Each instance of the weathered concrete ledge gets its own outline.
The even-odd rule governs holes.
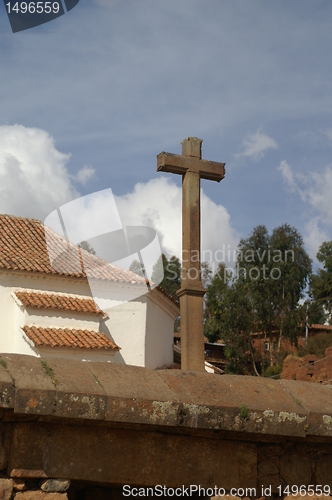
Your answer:
[[[155,371],[139,367],[97,362],[82,362],[63,359],[39,358],[13,354],[0,354],[0,407],[13,409],[14,414],[34,415],[98,421],[161,426],[219,431],[232,431],[251,434],[306,437],[312,436],[332,438],[332,386],[293,381],[241,376],[217,376],[205,373],[170,370]]]
[[[218,486],[226,489],[271,487],[276,494],[280,485],[332,484],[332,386],[292,381],[277,381],[257,377],[221,376],[198,372],[183,372],[176,370],[153,371],[148,369],[115,364],[79,362],[57,358],[41,359],[22,355],[2,354],[0,360],[0,469],[1,477],[35,480],[58,478],[73,481],[83,481],[107,486],[128,484],[148,486],[160,484],[170,487],[195,484],[211,487]]]

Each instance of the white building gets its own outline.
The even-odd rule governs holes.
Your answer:
[[[173,342],[174,322],[179,314],[179,307],[173,299],[160,289],[151,289],[145,279],[133,273],[110,264],[100,265],[101,260],[65,241],[66,251],[59,252],[59,246],[64,247],[64,239],[52,231],[47,233],[47,244],[44,225],[39,220],[0,215],[0,353],[17,353],[38,356],[62,356],[76,359],[114,362],[154,368],[173,364]],[[91,278],[93,278],[93,295],[97,302],[91,297]],[[54,252],[51,265],[49,255],[53,248]],[[54,266],[55,255],[58,260]],[[88,282],[87,271],[90,275]]]

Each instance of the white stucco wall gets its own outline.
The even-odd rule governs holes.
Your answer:
[[[99,331],[101,316],[87,314],[73,313],[65,311],[29,308],[21,307],[17,298],[13,297],[13,292],[20,290],[39,292],[54,292],[72,294],[84,298],[91,297],[89,285],[83,280],[70,279],[26,273],[6,272],[0,271],[0,352],[7,353],[18,353],[36,356],[58,356],[76,359],[81,359],[97,361],[114,360],[114,351],[96,351],[62,348],[34,348],[21,329],[22,325],[61,328],[78,328]]]
[[[145,366],[154,369],[173,364],[173,350],[174,328],[174,323],[180,312],[178,306],[174,304],[158,290],[155,290],[146,296],[148,300],[147,307],[147,323],[145,343]]]
[[[8,279],[4,279],[3,275],[0,275],[0,341],[0,351],[5,353],[6,352],[13,352],[14,345],[15,321],[15,303],[11,295],[10,282],[8,285]]]
[[[84,313],[70,312],[60,310],[23,308],[25,312],[23,323],[19,326],[42,326],[46,328],[53,328],[51,327],[59,328],[82,329],[90,330],[95,332],[99,331],[101,316]]]
[[[94,295],[98,306],[109,315],[104,319],[98,316],[61,311],[41,310],[21,307],[11,294],[17,290],[41,291],[74,294],[83,298],[91,297],[91,291],[88,282],[83,280],[27,273],[0,271],[0,352],[27,354],[37,356],[58,356],[79,359],[114,362],[154,368],[173,363],[172,347],[174,322],[179,313],[179,308],[161,293],[156,290],[124,303],[119,303],[125,298],[137,297],[137,287],[131,289],[130,285],[114,284],[111,294],[106,284],[94,288]],[[57,348],[33,348],[22,332],[21,326],[31,326],[81,328],[103,332],[122,349],[117,353],[95,351]],[[147,291],[143,286],[140,293]]]
[[[145,366],[145,334],[146,326],[147,300],[144,296],[134,300],[106,310],[109,317],[101,326],[101,331],[104,333],[111,332],[114,342],[122,348],[116,355],[115,353],[114,362],[140,366]]]

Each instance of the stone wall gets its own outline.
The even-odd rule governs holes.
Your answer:
[[[44,480],[22,479],[0,478],[0,498],[4,500],[11,500],[15,498],[17,500],[104,500],[119,500],[122,498],[121,489],[112,487],[109,488],[70,482],[69,480],[50,479]]]
[[[332,446],[321,443],[304,444],[288,441],[283,443],[257,443],[257,480],[255,485],[247,486],[248,489],[255,487],[256,495],[252,494],[251,497],[260,498],[263,493],[262,489],[270,488],[272,496],[278,496],[288,484],[300,486],[317,485],[330,486],[332,496]],[[115,485],[97,485],[92,481],[88,481],[59,478],[42,478],[43,471],[37,470],[18,469],[11,471],[10,478],[6,467],[0,474],[0,498],[7,500],[14,498],[22,500],[102,500],[111,499],[118,500],[125,498],[122,494],[122,488]],[[234,476],[233,481],[234,487],[240,488]],[[226,493],[230,492],[229,484],[225,489]],[[214,487],[213,479],[212,477],[210,487]],[[172,482],[165,481],[165,483],[176,485]],[[233,469],[233,473],[236,477],[237,471]],[[218,487],[226,486],[219,483]],[[165,484],[161,480],[158,484]],[[134,485],[128,480],[128,484]],[[182,485],[178,482],[177,487]]]
[[[302,358],[290,355],[284,360],[283,369],[281,376],[282,379],[295,380],[309,382],[327,383],[332,385],[332,347],[328,347],[325,352],[325,358],[321,359],[314,355],[307,355]]]
[[[332,485],[332,386],[291,381],[277,381],[255,377],[225,376],[175,370],[155,371],[142,368],[99,363],[69,362],[63,359],[53,359],[42,363],[40,359],[24,356],[2,354],[0,360],[0,499],[91,500],[121,498],[122,485],[149,487],[164,485],[169,488],[196,485],[206,488],[224,488],[227,493],[233,488],[252,489],[239,496],[262,497],[262,488],[271,488],[271,494],[275,496],[288,485]]]

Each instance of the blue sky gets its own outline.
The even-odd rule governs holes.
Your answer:
[[[332,57],[332,4],[328,1],[208,0],[80,0],[79,4],[67,14],[43,26],[15,34],[11,32],[4,5],[0,5],[0,212],[44,218],[58,206],[80,196],[111,187],[121,206],[127,224],[149,223],[158,230],[165,250],[169,253],[178,252],[181,238],[180,177],[156,173],[156,155],[162,151],[181,153],[181,140],[190,135],[203,138],[203,158],[226,162],[226,177],[220,184],[203,180],[203,246],[215,250],[225,244],[233,247],[258,224],[265,224],[269,230],[286,222],[297,228],[304,238],[307,250],[313,259],[321,241],[332,239],[332,124],[331,105]]]

